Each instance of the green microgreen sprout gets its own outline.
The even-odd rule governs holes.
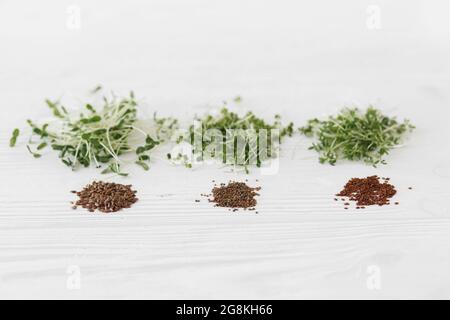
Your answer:
[[[27,149],[31,155],[33,155],[34,158],[40,158],[41,156],[42,155],[36,152],[32,151],[29,145],[27,145]]]
[[[317,151],[320,155],[319,159],[320,163],[327,163],[334,165],[340,159],[354,160],[356,161],[360,160],[368,164],[375,166],[379,164],[386,164],[384,157],[389,153],[392,148],[401,144],[406,133],[412,131],[415,127],[407,120],[400,122],[395,118],[384,115],[378,110],[371,106],[364,111],[357,108],[345,108],[337,116],[330,116],[327,120],[312,119],[308,121],[307,125],[299,129],[301,133],[308,137],[314,137],[316,140],[309,149]]]
[[[95,88],[90,91],[90,94],[95,94],[102,90],[103,89],[101,85],[97,85]]]
[[[38,152],[49,146],[58,153],[61,160],[65,165],[75,170],[80,167],[89,167],[92,163],[98,168],[106,166],[102,173],[113,173],[123,176],[128,174],[121,171],[122,155],[135,153],[137,158],[135,162],[145,170],[149,170],[150,152],[163,140],[154,139],[147,133],[136,126],[137,118],[137,102],[132,91],[129,96],[119,99],[114,96],[110,99],[104,97],[102,107],[96,108],[90,104],[85,104],[83,110],[78,111],[74,117],[57,101],[46,100],[46,104],[50,109],[54,117],[54,121],[39,125],[30,120],[26,120],[32,131],[30,144],[38,143],[35,151],[27,144],[28,151],[36,158],[42,157]],[[176,126],[176,120],[169,118],[154,118],[157,137],[165,138]],[[134,148],[134,133],[145,135],[145,141],[143,145]],[[20,131],[15,129],[9,145],[14,146]],[[38,142],[33,142],[33,138],[37,138]],[[100,87],[94,91],[100,91]]]
[[[188,143],[192,148],[192,153],[195,153],[196,141],[201,141],[201,152],[202,156],[210,156],[225,164],[230,164],[230,156],[228,153],[232,152],[232,159],[231,163],[236,166],[242,166],[248,174],[249,166],[255,164],[259,168],[264,161],[277,156],[277,151],[273,143],[270,133],[276,129],[279,132],[277,138],[280,143],[285,136],[292,136],[293,132],[293,122],[284,127],[281,122],[281,117],[276,115],[273,123],[269,123],[262,119],[257,117],[253,112],[247,112],[244,116],[240,116],[236,113],[231,111],[225,106],[220,111],[219,115],[208,115],[196,118],[197,125],[191,125],[185,135],[176,137],[177,144]],[[207,132],[215,131],[221,133],[221,137],[223,137],[222,150],[215,149],[212,155],[208,154],[210,147],[218,142],[205,136]],[[167,155],[168,159],[174,162],[182,161],[186,167],[191,168],[192,163],[187,155],[182,153]],[[259,132],[264,129],[268,133],[266,143],[261,147]],[[238,145],[237,141],[245,141],[247,142],[243,147]],[[240,102],[242,98],[238,97],[233,101]],[[249,131],[255,133],[249,135]]]

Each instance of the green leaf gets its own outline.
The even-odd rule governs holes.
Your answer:
[[[141,161],[136,161],[135,163],[140,166],[146,171],[150,170],[149,169],[149,167],[145,162]]]
[[[96,113],[96,111],[92,105],[88,104],[85,105],[87,106],[85,106],[87,110],[91,111],[92,113]]]
[[[11,136],[10,141],[9,143],[10,147],[14,147],[16,145],[17,139],[20,134],[20,130],[16,128],[16,129],[13,130],[12,137]]]
[[[79,121],[84,124],[88,124],[93,123],[100,122],[102,118],[100,117],[102,116],[96,115],[89,118],[84,118]]]
[[[38,145],[37,150],[41,150],[45,148],[46,146],[47,148],[47,143],[46,142],[42,142],[42,143]]]
[[[92,89],[90,93],[93,94],[94,94],[102,90],[102,86],[101,85],[97,85],[94,89]]]
[[[47,99],[45,101],[49,108],[53,111],[53,115],[58,118],[64,118],[64,116],[59,109],[58,106],[59,103],[57,102],[52,102],[51,100]]]
[[[53,150],[59,151],[64,149],[64,146],[62,145],[52,144],[51,146]]]
[[[138,159],[144,161],[148,161],[150,160],[150,156],[144,154],[140,154],[142,155],[139,155]]]
[[[85,133],[81,135],[81,138],[84,140],[89,140],[91,138],[92,134],[90,133]]]

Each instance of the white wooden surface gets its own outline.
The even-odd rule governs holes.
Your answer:
[[[411,1],[381,2],[381,30],[370,30],[366,26],[368,2],[352,0],[340,5],[331,1],[306,2],[290,1],[128,1],[120,5],[105,1],[48,1],[38,2],[0,1],[0,88],[2,125],[0,139],[0,298],[347,298],[450,298],[450,137],[448,130],[450,27],[444,12],[448,7],[444,1]],[[15,150],[7,147],[11,129],[22,125],[26,118],[46,117],[43,98],[62,96],[75,102],[98,83],[122,93],[132,88],[144,100],[143,116],[157,110],[164,115],[176,115],[186,120],[197,112],[241,93],[246,107],[267,116],[277,112],[300,125],[309,118],[334,112],[344,105],[373,103],[389,114],[411,118],[418,128],[408,143],[391,154],[388,165],[376,169],[356,163],[343,163],[333,167],[318,164],[316,155],[306,149],[310,141],[298,136],[286,142],[278,174],[263,177],[256,170],[247,176],[208,166],[193,171],[169,165],[163,158],[163,149],[148,174],[132,167],[130,178],[108,177],[114,181],[132,183],[139,192],[140,200],[134,208],[110,216],[70,210],[71,191],[101,177],[96,170],[69,171],[51,153],[36,161],[25,151],[23,139]],[[399,205],[346,211],[332,199],[349,177],[372,175],[389,176],[398,189]],[[213,207],[208,202],[193,202],[212,188],[211,180],[247,179],[262,186],[257,213],[233,213]],[[81,8],[81,29],[66,28],[67,8],[71,3]],[[80,270],[81,288],[73,290],[67,284],[74,266]],[[379,286],[370,286],[379,277]]]

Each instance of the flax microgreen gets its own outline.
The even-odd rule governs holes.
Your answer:
[[[97,168],[106,167],[101,173],[113,173],[124,176],[128,174],[121,171],[121,165],[124,161],[120,156],[134,153],[137,158],[136,163],[146,170],[149,170],[150,151],[157,146],[160,142],[154,139],[147,133],[136,127],[137,117],[137,102],[132,92],[128,97],[119,99],[114,96],[110,98],[104,97],[102,106],[96,107],[89,103],[84,105],[84,109],[70,114],[59,101],[52,101],[48,99],[45,101],[54,116],[54,121],[38,124],[30,120],[26,121],[32,130],[30,142],[27,146],[28,151],[36,158],[42,157],[39,151],[49,146],[58,153],[61,160],[64,164],[74,170],[80,167],[88,167],[93,163]],[[136,148],[133,138],[134,132],[145,137],[144,144]],[[168,130],[164,119],[160,119],[156,127],[161,135]],[[13,133],[10,143],[11,147],[15,145],[19,132],[17,128]],[[32,148],[34,144],[38,145]]]

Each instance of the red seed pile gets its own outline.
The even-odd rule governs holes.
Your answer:
[[[89,210],[91,212],[98,210],[105,213],[117,212],[118,211],[125,208],[129,208],[139,200],[136,196],[137,191],[131,190],[132,186],[113,183],[101,182],[96,181],[86,186],[82,191],[71,191],[79,196],[79,200],[74,203],[73,209],[75,209],[79,206]]]
[[[214,202],[216,207],[222,207],[229,208],[234,212],[241,208],[250,210],[254,210],[257,203],[256,196],[260,196],[258,192],[262,187],[251,187],[243,182],[239,182],[231,181],[227,184],[223,183],[219,185],[214,187],[210,195],[203,195],[213,197],[209,199],[210,202]]]
[[[375,175],[364,178],[353,178],[348,181],[343,190],[336,194],[338,197],[347,197],[349,201],[356,201],[356,209],[364,209],[366,206],[377,205],[381,206],[390,204],[390,200],[397,192],[394,186],[389,183],[390,178],[381,178]],[[344,203],[346,210],[350,204],[349,202]],[[342,202],[347,200],[342,198]],[[398,205],[398,202],[394,203]],[[336,202],[337,198],[335,198]]]

